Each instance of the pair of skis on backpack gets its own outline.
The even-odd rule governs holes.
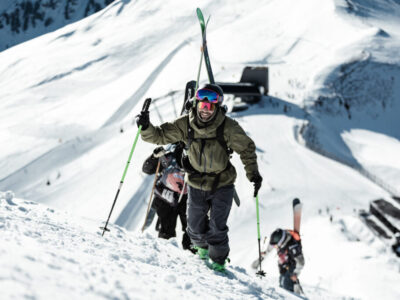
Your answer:
[[[298,233],[300,234],[301,213],[302,209],[302,204],[298,198],[296,198],[292,201],[293,215],[293,230]],[[265,258],[268,254],[274,248],[268,244],[267,248],[263,251],[261,251],[261,261],[258,257],[256,260],[255,259],[251,265],[252,268],[255,269],[259,268],[260,264]],[[265,236],[264,241],[264,246],[267,239]]]

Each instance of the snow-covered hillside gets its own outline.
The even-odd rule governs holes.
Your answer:
[[[210,299],[298,299],[285,291],[271,287],[268,281],[262,281],[246,273],[245,269],[238,267],[230,268],[229,274],[221,275],[209,270],[200,259],[189,252],[180,249],[176,240],[163,240],[155,238],[148,234],[131,233],[117,226],[111,226],[111,232],[103,238],[95,221],[77,218],[72,215],[43,206],[34,202],[17,199],[6,200],[2,198],[0,204],[0,228],[1,236],[0,261],[1,289],[0,294],[2,299],[20,299],[24,298],[47,299],[176,299],[194,299],[198,297]],[[218,288],[214,285],[217,280]]]
[[[102,237],[97,222],[86,218],[82,218],[30,201],[0,195],[0,253],[1,299],[33,298],[38,299],[180,299],[196,299],[201,296],[210,299],[300,299],[294,295],[277,287],[274,276],[261,279],[256,277],[244,268],[234,264],[228,267],[228,273],[223,275],[210,270],[201,260],[189,252],[181,249],[176,239],[164,240],[156,238],[150,234],[132,233],[118,226],[110,225],[111,232]],[[374,288],[378,289],[371,298],[381,296],[385,299],[392,299],[392,287],[396,285],[398,279],[395,259],[387,262],[380,253],[386,251],[367,230],[354,219],[341,220],[333,227],[329,226],[326,218],[316,218],[311,225],[332,229],[315,237],[327,246],[325,253],[334,256],[339,254],[346,263],[363,266],[358,271],[365,281],[372,281]],[[303,287],[310,299],[355,299],[336,292],[339,284],[342,290],[351,294],[351,284],[364,291],[363,283],[353,281],[352,272],[330,272],[331,266],[335,261],[326,262],[323,255],[311,249],[308,256],[312,255],[311,268],[319,269],[319,264],[326,264],[328,268],[320,270],[319,276],[310,276],[310,282]],[[384,280],[374,283],[375,276],[370,270],[379,270],[383,264],[394,264],[385,274]],[[333,242],[341,245],[339,253],[330,253],[328,249],[335,249]],[[354,243],[359,238],[367,239],[368,243]],[[313,239],[305,239],[308,245],[313,244]],[[276,265],[269,262],[271,270]],[[321,284],[322,277],[326,283]]]
[[[396,50],[400,48],[400,1],[375,1],[357,0],[355,1],[337,1],[337,13],[349,23],[353,25],[352,31],[358,32],[357,38],[342,44],[335,54],[336,58],[320,68],[313,82],[314,86],[305,99],[306,107],[310,115],[304,131],[304,135],[310,144],[356,167],[360,166],[375,177],[376,181],[386,183],[393,194],[400,195],[400,166],[398,156],[400,149],[400,126],[398,116],[400,112],[400,60]]]
[[[41,35],[55,30],[86,17],[100,10],[115,0],[2,0],[0,3],[0,52],[8,48]]]
[[[136,292],[143,292],[142,298],[187,297],[278,299],[291,296],[278,288],[276,257],[271,255],[265,262],[266,280],[257,280],[249,265],[257,256],[256,214],[251,185],[246,178],[239,158],[235,154],[233,162],[239,174],[236,185],[242,203],[240,207],[233,207],[229,221],[232,263],[229,268],[233,278],[216,276],[189,254],[179,249],[179,240],[160,241],[151,227],[143,236],[137,231],[143,221],[152,178],[141,173],[142,163],[155,146],[139,141],[112,216],[113,230],[104,240],[98,234],[98,228],[107,217],[137,130],[133,120],[146,97],[159,98],[151,107],[150,117],[154,124],[173,119],[181,106],[186,82],[195,78],[200,57],[200,31],[193,4],[186,1],[137,1],[120,0],[112,3],[103,10],[80,21],[6,50],[0,54],[0,191],[12,190],[19,199],[9,202],[1,200],[0,221],[1,239],[1,280],[7,283],[6,297],[28,295],[50,300],[59,290],[73,297],[80,294],[95,298],[136,298]],[[306,148],[303,144],[311,144],[367,170],[396,189],[400,189],[400,168],[397,157],[399,147],[399,60],[397,54],[399,42],[399,1],[284,0],[256,1],[198,1],[205,15],[212,14],[208,29],[208,47],[217,81],[238,81],[244,65],[267,65],[270,70],[270,95],[246,111],[231,114],[256,142],[260,169],[264,182],[260,192],[261,234],[266,237],[277,227],[291,227],[290,200],[298,196],[304,203],[302,234],[306,265],[300,278],[309,299],[399,299],[400,295],[396,282],[400,281],[399,261],[384,243],[368,231],[354,211],[367,208],[371,200],[391,197],[390,193],[348,166],[320,155]],[[49,291],[37,283],[52,277]],[[201,80],[205,83],[207,77],[203,69]]]

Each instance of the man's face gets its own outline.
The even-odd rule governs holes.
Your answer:
[[[197,107],[199,116],[203,121],[207,121],[212,117],[214,113],[216,108],[215,104],[208,102],[204,101],[202,102],[198,102],[198,106]]]

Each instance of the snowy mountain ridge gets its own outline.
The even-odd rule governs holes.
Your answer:
[[[99,11],[106,6],[115,0],[68,0],[64,1],[60,0],[18,0],[6,1],[2,0],[0,4],[0,52],[15,45],[34,38],[43,34],[53,31],[66,25],[77,21]]]
[[[400,1],[380,1],[356,0],[354,1],[335,1],[336,9],[339,15],[355,28],[363,29],[358,37],[339,48],[335,55],[337,59],[334,64],[329,64],[319,70],[319,74],[314,79],[314,86],[304,98],[304,107],[308,115],[302,129],[303,137],[309,146],[356,167],[361,168],[381,182],[387,185],[394,195],[400,196],[400,179],[399,164],[395,154],[400,150],[400,145],[394,141],[400,139],[399,122],[398,116],[400,112],[400,60],[396,49],[400,48],[400,23],[396,17],[400,15]],[[378,140],[393,144],[385,151]],[[367,153],[374,154],[374,158],[370,157]],[[371,132],[367,142],[368,131]]]

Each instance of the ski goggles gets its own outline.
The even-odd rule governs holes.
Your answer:
[[[217,103],[221,96],[216,92],[212,90],[206,89],[199,89],[196,93],[196,94],[195,98],[200,101],[207,101],[213,103]]]
[[[199,101],[197,105],[197,108],[200,110],[205,110],[206,107],[208,111],[213,111],[215,110],[216,104],[208,102],[209,101]]]

